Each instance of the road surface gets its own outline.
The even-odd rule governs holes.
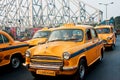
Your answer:
[[[101,63],[96,63],[90,67],[86,77],[86,80],[120,80],[120,36],[118,36],[117,39],[116,46],[114,50],[108,50],[110,49],[105,50],[103,62]],[[12,70],[7,67],[3,68],[0,68],[0,80],[44,80],[42,79],[35,79],[31,74],[26,68],[22,66],[20,69],[16,70]],[[47,79],[47,80],[51,79],[49,80],[65,80],[68,79],[69,80],[69,77],[68,77],[65,79],[65,77],[53,77],[55,78],[51,77],[53,78],[46,77]]]

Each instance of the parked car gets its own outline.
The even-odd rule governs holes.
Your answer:
[[[104,46],[101,40],[99,39],[95,30],[92,26],[82,25],[66,24],[62,26],[53,30],[46,44],[36,46],[27,50],[26,53],[26,60],[24,66],[26,66],[32,74],[32,75],[36,77],[42,75],[52,76],[63,75],[73,75],[73,79],[75,80],[84,79],[85,74],[88,67],[98,60],[100,60],[101,61],[103,57]]]
[[[19,67],[20,67],[21,63],[23,63],[25,59],[25,53],[28,48],[29,48],[28,44],[24,43],[25,42],[14,41],[12,37],[7,33],[1,30],[0,31],[0,67],[5,65],[9,65],[13,68],[15,69]]]
[[[45,27],[45,28],[42,29],[37,31],[36,33],[35,31],[35,33],[32,38],[33,39],[31,39],[27,41],[26,41],[29,45],[31,47],[35,46],[39,44],[44,44],[47,40],[52,30],[53,29],[49,29]]]
[[[100,26],[96,26],[95,28],[97,32],[100,39],[103,40],[104,46],[107,47],[111,47],[111,49],[114,49],[116,41],[116,37],[115,32],[116,34],[114,27],[109,25],[102,25]]]

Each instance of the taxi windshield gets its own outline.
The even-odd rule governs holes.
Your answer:
[[[106,33],[110,33],[110,29],[108,28],[100,28],[96,29],[96,30],[98,34]]]
[[[51,32],[52,31],[39,31],[35,33],[33,37],[34,38],[48,38]]]
[[[82,41],[83,37],[83,31],[79,29],[67,29],[63,30],[56,30],[52,32],[48,40],[49,42],[56,41]]]

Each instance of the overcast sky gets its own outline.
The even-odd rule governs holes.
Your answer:
[[[107,12],[108,12],[107,16],[108,14],[108,19],[113,16],[113,17],[120,16],[120,0],[81,0],[87,3],[88,4],[92,5],[92,6],[97,8],[103,11],[103,19],[106,19],[106,11],[105,5],[99,5],[99,3],[104,3],[105,4],[109,3],[114,2],[114,4],[109,4],[108,7],[108,11]]]

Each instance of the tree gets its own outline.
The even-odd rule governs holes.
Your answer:
[[[115,26],[115,21],[114,17],[111,17],[109,21],[109,24],[113,24],[111,25]]]
[[[115,27],[118,29],[120,29],[120,16],[116,16],[118,17],[115,17]]]

